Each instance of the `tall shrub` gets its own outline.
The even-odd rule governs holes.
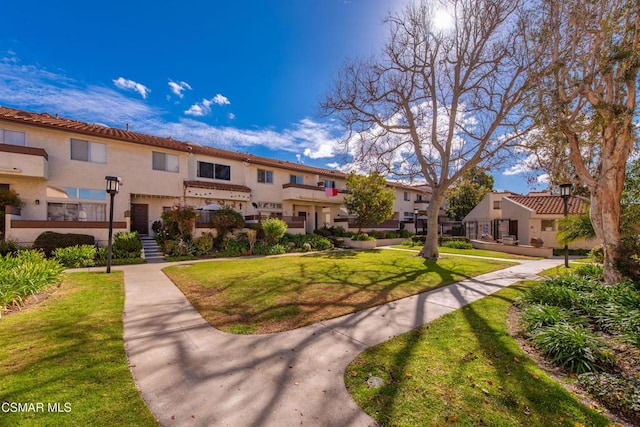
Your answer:
[[[287,227],[286,223],[282,220],[278,218],[268,218],[261,222],[265,235],[266,242],[272,245],[278,242],[284,235],[286,233]]]

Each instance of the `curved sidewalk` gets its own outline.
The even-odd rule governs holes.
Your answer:
[[[538,272],[562,264],[558,258],[537,261],[527,261],[512,267],[356,313],[287,332],[265,335],[234,335],[219,331],[209,325],[190,304],[184,296],[160,270],[168,264],[150,264],[124,267],[126,295],[124,317],[124,339],[133,375],[149,408],[164,426],[286,426],[303,424],[317,426],[363,426],[376,425],[353,401],[342,383],[345,367],[363,350],[421,325],[520,280],[535,278]]]

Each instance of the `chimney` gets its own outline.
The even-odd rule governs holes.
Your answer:
[[[126,131],[129,131],[129,125],[130,124],[126,123]]]

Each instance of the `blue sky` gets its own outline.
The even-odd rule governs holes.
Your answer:
[[[368,56],[376,51],[385,38],[384,16],[404,2],[399,0],[255,0],[174,2],[113,0],[108,2],[66,1],[56,2],[35,0],[28,2],[6,2],[2,8],[3,23],[0,27],[0,105],[52,114],[122,128],[128,124],[131,130],[293,161],[321,167],[334,167],[340,160],[332,155],[331,146],[341,131],[331,120],[319,117],[319,102],[330,86],[345,58]],[[495,173],[496,188],[527,192],[528,187],[523,176]]]

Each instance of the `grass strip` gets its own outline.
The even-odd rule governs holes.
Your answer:
[[[297,328],[378,305],[512,265],[508,262],[456,257],[434,261],[421,258],[410,252],[387,250],[347,251],[274,258],[260,258],[199,263],[169,267],[163,270],[183,292],[198,311],[216,328],[230,332],[246,334],[276,332]]]
[[[345,382],[356,402],[382,425],[409,426],[476,425],[509,426],[537,425],[542,426],[604,426],[613,424],[607,418],[580,403],[575,397],[542,371],[521,349],[507,331],[507,313],[513,302],[531,282],[511,286],[446,315],[422,327],[367,350],[356,358],[346,370]],[[372,376],[382,377],[385,385],[380,388],[370,388],[366,380]]]
[[[462,249],[443,247],[438,247],[439,252],[442,254],[467,255],[494,258],[521,260],[534,260],[539,258],[507,253],[480,249]],[[402,249],[419,252],[423,245],[410,246],[400,245],[394,245],[393,248]]]
[[[102,273],[75,273],[65,275],[63,283],[47,300],[24,311],[9,315],[0,320],[0,392],[0,402],[4,402],[0,419],[0,424],[15,426],[59,426],[78,425],[109,426],[117,425],[138,426],[158,425],[141,398],[130,373],[123,343],[122,313],[124,304],[124,281],[122,272],[115,272],[109,275]],[[26,411],[20,409],[17,404],[31,404]]]

